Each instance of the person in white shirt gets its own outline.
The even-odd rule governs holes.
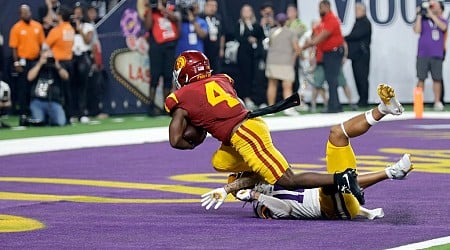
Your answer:
[[[92,23],[84,22],[84,10],[82,5],[77,4],[73,10],[72,23],[76,32],[75,34],[73,48],[72,47],[73,55],[73,77],[71,83],[71,92],[73,101],[70,105],[72,108],[71,116],[72,114],[71,122],[74,122],[74,118],[78,118],[80,122],[85,123],[89,122],[87,115],[87,90],[89,73],[91,70],[92,61],[91,57],[91,53],[93,45],[95,31],[95,27]]]

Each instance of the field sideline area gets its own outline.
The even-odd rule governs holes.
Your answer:
[[[129,248],[174,249],[233,249],[241,247],[252,249],[392,249],[450,249],[450,193],[450,116],[449,112],[426,112],[424,119],[415,119],[411,111],[399,117],[390,117],[372,128],[366,135],[352,140],[360,172],[380,170],[391,162],[395,162],[404,153],[411,153],[415,169],[406,181],[386,181],[368,189],[366,195],[368,208],[383,207],[386,217],[373,221],[358,219],[353,221],[291,220],[262,220],[254,218],[250,203],[245,206],[230,197],[218,211],[205,211],[200,205],[200,194],[224,184],[227,175],[216,173],[211,166],[210,157],[219,144],[215,139],[209,138],[194,151],[180,151],[171,149],[168,143],[168,116],[154,119],[137,116],[116,117],[90,125],[78,124],[65,128],[55,128],[53,133],[47,128],[16,129],[11,131],[0,130],[0,242],[5,249],[18,248]],[[265,119],[273,132],[274,143],[286,157],[296,171],[324,171],[324,150],[329,127],[356,115],[357,111],[328,115],[314,114],[291,117],[278,116]]]

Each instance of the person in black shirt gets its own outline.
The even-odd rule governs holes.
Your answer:
[[[63,108],[65,87],[63,83],[69,79],[69,72],[56,60],[53,57],[50,50],[46,50],[41,53],[39,61],[31,68],[27,75],[28,81],[32,82],[30,108],[33,120],[35,124],[39,123],[60,126],[66,125],[66,116]]]
[[[368,106],[369,84],[368,78],[370,63],[370,54],[371,32],[372,34],[371,24],[366,15],[366,8],[364,4],[360,3],[356,3],[355,10],[356,21],[350,34],[345,37],[345,39],[348,45],[348,58],[352,60],[352,67],[355,81],[359,97],[358,106],[363,107]]]

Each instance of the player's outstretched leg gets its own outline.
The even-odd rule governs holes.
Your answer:
[[[345,146],[349,144],[349,140],[347,139],[357,137],[365,133],[369,130],[371,126],[377,124],[386,114],[400,115],[405,110],[395,97],[395,93],[394,89],[390,86],[386,84],[380,84],[378,87],[378,92],[381,102],[378,107],[367,111],[363,114],[358,115],[350,119],[339,125],[332,127],[331,132],[329,137],[329,141],[335,146]]]
[[[393,164],[388,166],[383,170],[375,172],[363,174],[358,175],[357,179],[360,186],[364,189],[368,188],[368,187],[373,185],[384,180],[390,179],[403,180],[409,173],[413,169],[413,165],[409,154],[404,154],[400,160]]]

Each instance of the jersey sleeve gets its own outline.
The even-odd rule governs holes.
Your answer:
[[[165,107],[164,107],[167,113],[168,111],[169,115],[171,113],[175,110],[179,103],[178,99],[175,93],[172,93],[166,98],[165,103]]]

